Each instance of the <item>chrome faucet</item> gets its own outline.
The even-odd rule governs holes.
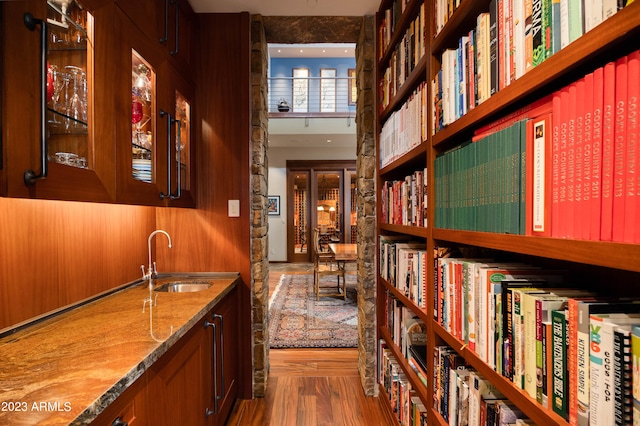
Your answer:
[[[156,230],[151,233],[148,239],[148,268],[145,274],[145,270],[144,265],[140,265],[143,273],[143,278],[144,280],[155,278],[157,274],[156,265],[152,260],[151,241],[154,236],[159,233],[166,235],[168,242],[168,247],[172,249],[172,241],[170,235],[166,231],[162,230]]]

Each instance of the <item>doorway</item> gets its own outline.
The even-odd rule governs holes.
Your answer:
[[[320,244],[327,244],[333,242],[348,243],[355,242],[356,226],[356,164],[355,160],[324,160],[300,161],[288,160],[287,165],[287,251],[288,261],[294,263],[311,262],[315,253],[311,238],[313,229],[317,227],[320,231]]]

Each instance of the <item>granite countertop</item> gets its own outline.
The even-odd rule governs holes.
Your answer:
[[[202,291],[189,293],[172,293],[151,291],[147,283],[135,285],[37,323],[0,339],[0,424],[22,425],[47,424],[88,424],[137,379],[162,355],[188,331],[234,287],[239,274],[235,273],[195,274],[198,280],[212,281],[212,287]],[[155,301],[155,307],[143,301],[151,296]],[[154,285],[168,281],[164,274]]]

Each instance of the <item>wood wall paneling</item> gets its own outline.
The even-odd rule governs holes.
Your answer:
[[[240,346],[251,348],[251,297],[250,190],[250,18],[248,14],[197,14],[200,31],[196,72],[196,104],[193,128],[196,133],[198,178],[197,183],[197,206],[195,210],[170,208],[156,210],[157,227],[167,230],[175,241],[171,252],[158,252],[158,265],[176,271],[231,271],[240,272],[243,284],[239,289],[240,308],[239,319]],[[252,363],[251,351],[240,351],[240,398],[251,398]],[[240,200],[240,217],[228,218],[227,213],[228,200]]]
[[[154,228],[154,208],[103,204],[0,198],[0,330],[58,308],[84,299],[136,279],[140,276],[140,265],[147,263],[147,237]]]

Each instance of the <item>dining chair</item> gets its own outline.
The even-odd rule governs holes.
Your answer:
[[[344,269],[338,267],[337,263],[334,256],[328,247],[325,251],[320,244],[320,232],[319,228],[313,228],[314,258],[314,291],[316,296],[316,300],[319,300],[320,295],[333,297],[340,296],[346,300],[346,282]],[[320,293],[320,279],[325,276],[337,276],[337,285],[333,287],[322,286],[323,289],[335,289],[335,291],[325,292]]]

